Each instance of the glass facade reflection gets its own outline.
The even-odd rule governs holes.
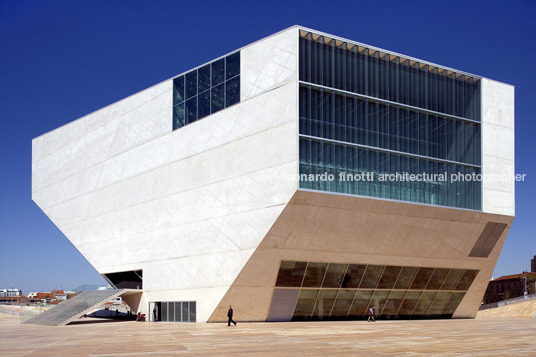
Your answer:
[[[299,135],[300,187],[306,189],[359,195],[468,209],[481,210],[481,182],[477,179],[481,173],[480,79],[474,77],[370,49],[302,31],[300,41]],[[465,178],[453,182],[452,177],[461,175]],[[361,175],[366,173],[373,175],[366,179]],[[410,175],[422,175],[416,179],[410,179]],[[330,175],[325,178],[318,177],[323,174]]]
[[[375,265],[329,263],[282,261],[280,268],[275,289],[292,289],[299,292],[292,320],[315,320],[366,319],[369,306],[375,305],[377,318],[450,318],[478,273],[474,270],[422,267],[385,266]]]
[[[209,115],[215,113],[240,101],[240,52],[236,52],[224,58],[217,60],[197,69],[173,79],[173,130],[177,129]]]

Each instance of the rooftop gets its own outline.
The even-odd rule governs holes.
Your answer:
[[[523,276],[529,276],[535,278],[536,278],[536,273],[532,272],[527,272],[523,273],[517,274],[502,276],[500,277],[492,280],[492,282],[500,281],[503,280],[514,279],[519,278]]]

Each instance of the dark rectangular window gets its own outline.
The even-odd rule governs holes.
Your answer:
[[[224,84],[221,84],[217,86],[212,88],[211,91],[212,100],[211,111],[212,113],[216,113],[217,111],[222,110],[225,106],[225,89]]]
[[[216,86],[223,82],[225,79],[225,59],[221,59],[212,63],[212,79],[211,86]]]
[[[210,88],[210,81],[211,77],[210,68],[210,64],[205,66],[198,69],[198,93],[201,93],[205,91]]]
[[[186,100],[196,95],[197,93],[197,71],[193,71],[188,73],[187,73],[185,77],[186,79],[185,90],[186,88],[185,96]]]
[[[183,126],[194,122],[234,104],[240,102],[240,52],[236,52],[226,57],[213,62],[173,79],[173,131]]]

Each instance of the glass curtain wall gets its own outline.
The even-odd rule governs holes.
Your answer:
[[[440,68],[413,60],[384,53],[378,51],[320,36],[309,34],[300,38],[300,81],[383,99],[450,115],[480,121],[480,82],[478,78]]]
[[[173,79],[173,130],[196,121],[239,102],[240,100],[240,51],[223,58],[215,61]]]
[[[480,81],[474,78],[410,60],[308,33],[300,37],[300,83],[299,102],[300,164],[300,188],[361,195],[477,210],[481,210],[481,181]],[[372,173],[372,179],[358,180],[365,173]],[[318,178],[322,174],[331,175],[332,180]],[[417,181],[408,176],[422,174]],[[398,173],[407,176],[387,177]]]
[[[450,318],[453,314],[478,273],[477,270],[419,267],[329,263],[282,261],[274,290],[287,289],[299,290],[298,296],[292,320],[321,320],[366,319],[369,306],[375,306],[377,318],[384,319]]]

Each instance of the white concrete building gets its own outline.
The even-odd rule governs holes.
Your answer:
[[[123,297],[133,310],[149,314],[156,305],[160,321],[223,321],[229,304],[233,304],[236,319],[254,321],[363,318],[372,304],[380,318],[474,317],[514,216],[514,88],[502,83],[316,31],[294,26],[169,80],[167,80],[32,140],[32,198],[97,270],[115,287],[139,289],[139,293]],[[423,181],[382,180],[378,177],[399,172],[470,176],[487,175],[495,179],[448,182],[428,178]],[[342,180],[344,174],[357,176],[371,172],[373,181]]]

